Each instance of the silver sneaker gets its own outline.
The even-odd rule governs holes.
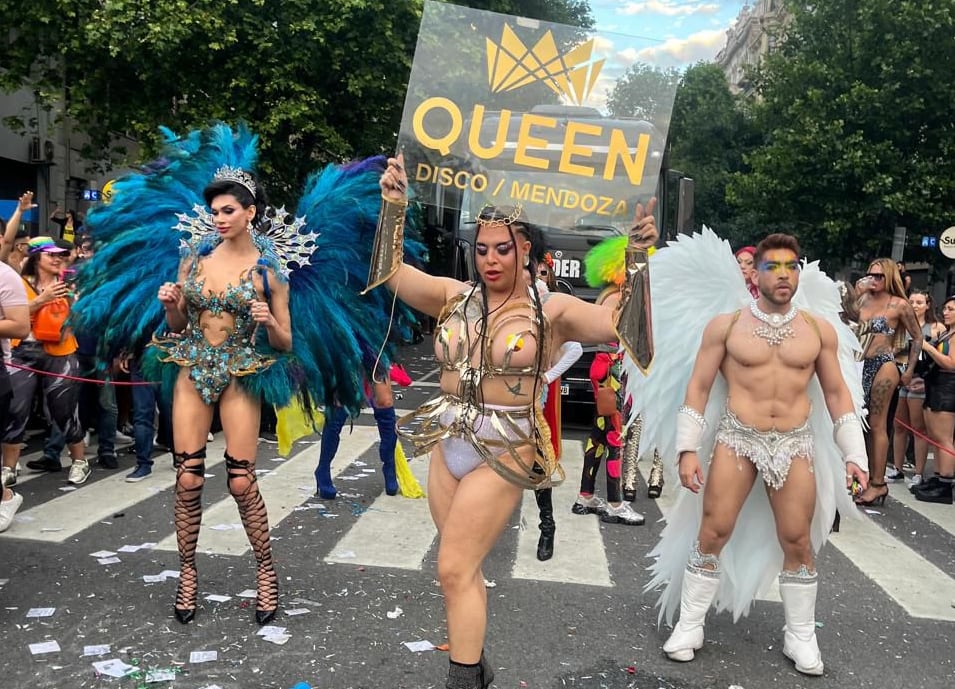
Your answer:
[[[605,500],[594,495],[588,498],[579,495],[572,507],[572,512],[579,515],[594,514],[603,514],[607,511],[608,506]]]
[[[16,485],[17,481],[17,470],[14,468],[3,466],[0,470],[2,473],[2,487],[6,488]]]
[[[0,532],[6,531],[12,523],[15,515],[23,501],[23,497],[17,493],[13,493],[11,499],[0,501]]]
[[[637,512],[626,502],[622,502],[616,507],[607,504],[606,510],[600,517],[601,521],[607,523],[618,523],[633,526],[642,525],[646,522],[643,515]]]
[[[84,460],[74,460],[70,468],[68,479],[68,483],[72,485],[81,485],[87,481],[91,473],[91,469],[87,460],[83,459]]]

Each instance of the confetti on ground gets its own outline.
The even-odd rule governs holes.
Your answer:
[[[105,558],[101,558],[96,561],[101,565],[117,564],[121,562],[120,558],[116,557],[107,557]]]
[[[386,616],[390,619],[396,619],[401,616],[403,612],[402,608],[396,606],[395,610],[386,612]]]
[[[105,558],[114,556],[117,554],[114,552],[102,550],[90,554],[91,557],[100,558]]]

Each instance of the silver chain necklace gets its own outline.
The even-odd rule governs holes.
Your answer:
[[[797,314],[798,310],[794,305],[785,315],[776,313],[768,314],[759,309],[756,300],[752,300],[750,304],[750,311],[762,324],[757,326],[753,331],[753,335],[762,338],[771,346],[779,346],[786,338],[794,337],[795,331],[790,324]]]

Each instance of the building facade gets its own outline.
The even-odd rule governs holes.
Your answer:
[[[82,152],[87,142],[86,136],[76,132],[59,110],[41,107],[31,90],[23,90],[13,93],[0,93],[0,218],[5,219],[10,216],[20,195],[27,191],[33,191],[37,209],[23,220],[32,235],[45,234],[56,236],[61,228],[49,220],[52,214],[69,210],[82,215],[96,202],[97,193],[108,180],[116,176],[116,171],[102,172],[110,167],[105,161],[92,161],[84,158]],[[127,149],[133,160],[138,153],[138,146],[131,140],[117,141]],[[4,118],[20,118],[24,131],[6,126]]]
[[[748,80],[748,71],[756,67],[765,56],[777,47],[789,18],[783,0],[757,0],[752,4],[743,5],[736,22],[727,32],[727,43],[717,56],[716,61],[722,68],[733,93],[750,95],[752,87]]]

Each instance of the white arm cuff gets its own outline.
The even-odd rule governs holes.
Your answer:
[[[868,466],[868,462],[864,436],[861,422],[854,413],[849,413],[842,416],[834,422],[833,438],[837,446],[843,454],[843,459],[845,463],[851,462],[864,469]]]
[[[706,424],[703,415],[690,407],[684,405],[679,408],[676,424],[676,442],[677,462],[681,453],[689,451],[696,452],[700,449],[702,437]]]

